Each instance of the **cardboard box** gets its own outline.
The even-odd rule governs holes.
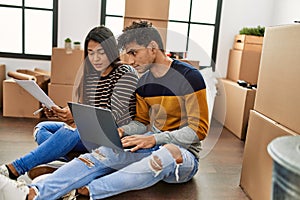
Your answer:
[[[300,72],[300,36],[300,24],[293,25],[270,27],[266,29],[259,74],[258,81],[258,85],[254,109],[292,130],[296,132],[300,133],[300,95],[299,90],[300,80],[299,76]]]
[[[239,34],[241,35],[236,35],[235,38],[233,46],[233,49],[240,50],[244,50],[248,48],[251,48],[251,46],[262,46],[264,37],[248,35],[243,35]],[[261,50],[261,47],[260,48]]]
[[[37,100],[30,94],[20,86],[12,79],[8,79],[3,82],[3,116],[8,117],[13,117],[34,118],[40,118],[42,113],[36,114],[38,115],[33,115],[33,113],[41,107],[40,102]]]
[[[243,50],[237,50],[231,49],[229,53],[229,56],[227,72],[227,79],[229,79],[236,82],[239,80],[243,80],[251,84],[257,84],[259,69],[261,56],[261,52],[262,46],[260,45],[249,45]]]
[[[72,95],[73,93],[73,85],[69,85],[59,84],[49,83],[48,85],[48,89],[49,97],[53,100],[56,105],[63,107],[67,106],[67,102],[69,101],[73,101]]]
[[[77,73],[83,63],[84,59],[84,55],[83,50],[72,50],[72,53],[67,53],[65,48],[54,48],[52,49],[51,64],[51,83],[58,84],[74,85]]]
[[[163,20],[168,20],[169,14],[169,0],[153,0],[149,1],[131,0],[126,0],[125,7],[125,17],[140,18],[150,19]]]
[[[247,35],[243,34],[239,34],[235,36],[235,42],[245,43],[254,44],[263,44],[263,41],[264,37],[260,36]]]
[[[6,78],[6,66],[4,64],[0,64],[0,108],[2,108],[3,102],[3,82]]]
[[[249,119],[249,123],[247,133],[243,158],[242,169],[241,174],[240,185],[247,194],[254,200],[258,200],[271,199],[272,176],[272,172],[273,162],[267,151],[267,145],[274,139],[281,136],[290,135],[297,135],[297,134],[267,117],[253,110],[251,110]]]
[[[50,77],[49,75],[38,70],[37,72],[36,69],[32,70],[24,69],[17,69],[16,72],[27,74],[35,77],[36,79],[37,84],[41,87],[43,91],[47,94],[48,86],[47,88],[49,81],[50,83]]]
[[[225,79],[218,79],[217,90],[217,94],[215,99],[213,113],[213,117],[220,122],[223,123],[226,128],[239,138],[243,140],[245,139],[248,120],[250,111],[253,107],[255,98],[255,94],[256,90],[250,89],[245,88],[240,86],[236,83],[232,81]]]

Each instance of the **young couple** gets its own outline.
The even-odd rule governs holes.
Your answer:
[[[91,82],[83,81],[83,90],[86,94],[82,95],[85,103],[95,102],[95,106],[105,106],[113,110],[115,106],[118,112],[115,116],[116,120],[129,119],[136,109],[133,119],[120,124],[119,133],[124,147],[131,147],[130,151],[119,151],[102,146],[96,149],[91,153],[85,153],[62,166],[44,179],[29,185],[23,185],[18,182],[7,177],[15,178],[19,175],[29,170],[31,166],[19,171],[13,165],[16,173],[8,165],[4,166],[7,170],[6,175],[0,175],[0,199],[29,199],[57,199],[75,190],[79,194],[88,196],[92,199],[101,199],[128,191],[150,187],[160,181],[171,183],[180,183],[189,181],[198,171],[199,155],[202,140],[206,137],[209,125],[205,83],[199,71],[186,63],[171,59],[166,56],[160,34],[151,24],[145,21],[139,21],[124,29],[123,34],[118,37],[118,44],[120,49],[125,50],[128,55],[129,63],[135,70],[143,75],[138,81],[135,90],[131,88],[129,82],[134,83],[136,77],[127,65],[111,66],[119,57],[110,58],[113,48],[111,44],[116,44],[112,41],[104,45],[103,36],[98,35],[102,40],[91,39],[85,42],[85,50],[88,58],[86,62],[94,67],[89,69],[100,74],[100,80],[110,75],[115,70],[122,68],[125,75],[120,74],[118,77],[128,76],[120,86],[120,91],[118,95],[114,94],[119,82],[117,78],[105,87],[101,85],[106,90],[112,89],[111,96],[107,94],[110,98],[104,98],[107,96],[98,96],[98,86],[94,86],[94,81],[98,82],[97,78],[85,78]],[[37,149],[57,134],[62,128],[64,132],[71,132],[69,126],[73,126],[73,120],[66,120],[56,132],[38,146]],[[68,150],[64,150],[60,155],[55,154],[56,158],[64,155],[80,144],[80,140],[75,130],[72,134],[76,134],[76,138]],[[134,90],[135,99],[135,109],[130,109],[132,95],[125,95],[125,93],[132,94]],[[60,114],[56,107],[51,111],[60,117],[67,114]],[[128,105],[124,108],[124,113],[120,112],[122,103]],[[57,143],[53,143],[51,150],[57,147]],[[108,101],[101,105],[96,101]],[[36,134],[40,131],[42,127],[37,129]],[[98,57],[98,62],[94,60]]]

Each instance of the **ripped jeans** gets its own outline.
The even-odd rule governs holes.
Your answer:
[[[76,151],[84,153],[87,151],[80,139],[79,134],[77,130],[67,126],[66,124],[62,122],[50,121],[41,122],[36,125],[34,133],[35,141],[37,142],[38,146],[29,153],[14,161],[12,163],[19,175],[21,175],[25,173],[34,167],[43,164],[56,160],[61,157],[65,156],[71,151]]]
[[[32,185],[36,187],[39,191],[36,200],[45,199],[56,199],[66,194],[72,190],[84,186],[88,187],[90,194],[90,199],[101,199],[128,191],[146,188],[151,186],[162,180],[169,183],[181,183],[189,181],[196,173],[198,169],[198,160],[192,153],[183,148],[177,146],[182,154],[183,162],[178,164],[165,146],[157,146],[150,149],[143,149],[133,153],[128,151],[118,151],[105,147],[100,147],[91,153],[84,154],[61,167],[45,179]]]

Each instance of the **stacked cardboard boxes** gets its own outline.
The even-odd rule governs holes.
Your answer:
[[[262,47],[263,41],[263,37],[254,36],[248,35],[236,35],[234,41],[233,48],[230,50],[229,57],[227,73],[227,78],[233,81],[243,80],[253,85],[257,83],[261,54]]]
[[[6,66],[4,64],[0,64],[0,108],[2,108],[3,104],[3,81],[4,81],[6,77],[5,73],[6,75]]]
[[[151,22],[155,27],[157,27],[163,39],[164,44],[166,44],[166,39],[168,23],[169,13],[169,0],[158,0],[144,1],[130,0],[126,0],[125,7],[124,24],[124,28],[132,23],[132,21],[143,20],[147,20]]]
[[[41,112],[36,115],[32,114],[41,107],[40,102],[15,82],[14,79],[8,79],[3,81],[3,116],[8,117],[14,117],[35,118],[39,118],[43,115]],[[25,69],[20,69],[15,72],[8,71],[8,76],[18,79],[32,80],[36,81],[39,86],[47,93],[47,85],[50,79],[49,75],[42,72],[38,69],[31,70]]]
[[[271,199],[272,173],[272,160],[267,151],[267,146],[271,141],[277,137],[288,135],[296,135],[300,134],[300,94],[298,94],[300,82],[299,76],[300,72],[300,38],[295,36],[300,35],[300,25],[286,25],[284,26],[270,27],[266,29],[258,81],[258,85],[254,107],[250,114],[249,124],[246,138],[240,185],[249,196],[254,200],[267,199]]]
[[[67,52],[65,48],[52,48],[51,67],[51,81],[48,86],[48,90],[49,96],[57,105],[63,107],[67,106],[67,102],[73,100],[73,96],[72,96],[75,83],[77,80],[77,75],[80,71],[84,60],[84,55],[83,50],[78,50],[73,49],[71,52]]]
[[[220,122],[225,124],[223,125],[240,139],[245,139],[249,115],[250,110],[253,108],[255,97],[255,90],[240,86],[237,83],[227,79],[218,79],[217,88],[217,93],[214,104],[213,117]]]
[[[242,140],[246,139],[246,134],[250,110],[253,109],[255,98],[256,89],[251,87],[257,83],[263,37],[244,35],[236,35],[234,40],[233,49],[230,50],[227,73],[226,79],[218,79],[217,89],[217,93],[214,104],[213,117],[220,122],[237,137]],[[245,87],[238,84],[237,80],[242,80],[246,83]]]

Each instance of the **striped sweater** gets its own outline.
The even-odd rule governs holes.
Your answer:
[[[98,72],[94,71],[90,74],[86,76],[84,83],[84,88],[83,103],[86,104],[97,107],[102,107],[110,109],[112,112],[117,124],[120,126],[126,124],[130,122],[134,116],[135,112],[135,98],[134,94],[136,87],[138,78],[135,73],[133,68],[127,65],[120,65],[112,70],[107,76],[101,77]]]

